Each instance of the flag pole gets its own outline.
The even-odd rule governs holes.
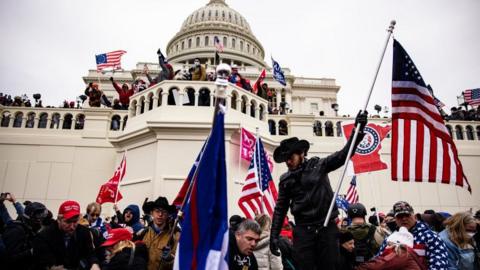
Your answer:
[[[349,148],[344,167],[340,180],[337,185],[335,192],[330,204],[328,212],[323,225],[325,227],[327,227],[329,221],[332,213],[335,202],[336,197],[338,194],[344,179],[353,150],[355,143],[357,139],[360,127],[360,122],[356,127],[352,142]],[[365,112],[369,102],[381,65],[391,36],[393,32],[396,21],[392,20],[388,29],[387,30],[388,33],[382,53],[378,63],[377,67],[370,89],[362,111]]]
[[[118,204],[117,203],[118,196],[120,187],[120,179],[117,185],[117,188],[114,200],[114,205]],[[126,156],[127,150],[125,150],[124,155],[123,155],[121,163],[122,163],[125,158],[126,160]]]
[[[220,111],[226,109],[222,107],[226,100],[226,89],[228,85],[228,77],[231,72],[231,70],[228,71],[228,75],[225,70],[219,70],[217,67],[217,79],[216,86],[217,84],[215,103],[214,114],[212,124],[212,130],[217,116]],[[178,211],[177,216],[174,221],[173,226],[170,232],[169,239],[166,245],[171,247],[174,243],[174,235],[175,229],[182,218],[184,213],[183,210],[187,202],[190,201],[191,193],[193,186],[194,186],[203,157],[204,151],[202,151],[199,158],[197,166],[190,182],[184,198]],[[210,137],[211,132],[207,138],[207,142],[204,149],[208,146],[208,141]],[[221,83],[223,82],[219,82],[219,79],[224,81],[225,85]],[[172,251],[170,250],[168,254]],[[230,68],[227,64],[228,68]]]

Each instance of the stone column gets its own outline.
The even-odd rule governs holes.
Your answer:
[[[276,105],[276,109],[280,111],[281,95],[281,90],[278,90],[277,88],[276,94],[276,98],[277,100]]]
[[[136,105],[136,116],[140,115],[141,113],[141,102],[139,101]]]
[[[144,112],[149,111],[150,105],[150,99],[148,98],[146,99],[145,100],[145,105]]]
[[[251,107],[251,103],[247,103],[246,106],[246,114],[250,116]]]
[[[230,109],[231,105],[231,97],[233,97],[229,94],[227,94],[225,102],[226,108]]]
[[[212,90],[210,93],[210,106],[212,106],[212,107],[216,105],[213,103],[214,101],[214,95]]]
[[[47,118],[47,122],[46,129],[50,129],[51,121],[52,123],[52,118],[48,117]]]
[[[197,92],[196,90],[195,92],[194,96],[195,94],[194,101],[194,106],[198,106],[199,94],[198,90]]]
[[[58,129],[63,129],[63,125],[64,119],[62,115],[59,120]]]
[[[168,104],[168,93],[169,95],[168,91],[164,91],[163,93],[162,91],[162,102],[161,106],[167,106]]]
[[[238,111],[241,111],[242,101],[241,97],[237,96],[236,101],[236,107]]]
[[[34,123],[33,128],[38,128],[39,121],[39,117],[35,117],[34,119]]]
[[[255,107],[255,113],[254,118],[261,120],[260,119],[260,112],[259,114],[260,108],[258,107],[259,106]]]
[[[154,95],[153,99],[153,103],[152,110],[157,107],[158,107],[158,98],[159,100],[158,96]]]

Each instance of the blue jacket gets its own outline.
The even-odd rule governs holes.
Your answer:
[[[476,269],[474,265],[475,255],[473,248],[469,249],[463,249],[459,248],[456,244],[451,241],[449,237],[448,231],[446,229],[439,233],[440,238],[444,241],[447,248],[448,254],[448,269],[472,270]]]
[[[126,209],[127,210],[129,210],[132,212],[133,216],[132,220],[125,225],[132,227],[133,230],[135,234],[139,231],[145,227],[140,223],[140,211],[138,206],[134,204],[130,204],[132,205],[128,205],[124,210],[123,214],[125,214]]]
[[[425,224],[417,221],[414,227],[409,230],[414,237],[414,246],[413,248],[419,256],[424,256],[427,262],[429,270],[448,270],[448,257],[447,248],[444,243],[442,239]],[[382,254],[387,244],[385,239],[381,246],[378,254]]]

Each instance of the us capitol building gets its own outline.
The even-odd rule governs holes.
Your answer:
[[[215,86],[214,82],[170,80],[162,82],[132,96],[128,112],[109,108],[89,108],[86,101],[80,109],[48,108],[0,107],[0,188],[2,192],[13,192],[18,199],[44,202],[55,214],[61,202],[68,199],[79,200],[84,212],[87,204],[95,200],[100,187],[112,176],[125,151],[127,151],[127,173],[121,184],[121,192],[125,198],[119,202],[120,209],[131,203],[141,204],[146,197],[153,198],[162,195],[173,201],[211,129]],[[228,185],[229,215],[242,213],[237,205],[249,163],[240,159],[240,135],[241,127],[253,132],[257,129],[270,155],[281,140],[295,135],[312,143],[308,155],[324,157],[342,148],[345,142],[340,130],[341,124],[354,119],[337,116],[337,94],[341,87],[332,78],[307,78],[294,76],[288,68],[283,67],[288,82],[285,87],[272,78],[272,69],[265,61],[264,49],[244,17],[221,0],[211,0],[208,4],[195,11],[186,18],[179,31],[168,43],[166,53],[174,69],[188,69],[198,57],[207,67],[207,72],[214,72],[214,36],[218,37],[225,46],[221,62],[239,66],[239,73],[254,82],[264,67],[267,71],[266,83],[275,91],[270,102],[231,83],[227,89],[225,133]],[[457,146],[465,173],[472,187],[472,194],[460,187],[444,184],[395,182],[390,180],[390,169],[358,175],[357,179],[360,201],[369,208],[376,206],[386,213],[398,199],[410,202],[416,211],[431,209],[451,212],[470,209],[477,210],[480,205],[480,122],[450,121],[448,125]],[[118,83],[132,83],[138,76],[147,81],[142,72],[146,63],[154,77],[160,70],[157,63],[138,62],[134,69],[114,73]],[[117,94],[107,76],[91,69],[83,79],[86,85],[91,82],[99,82],[100,88],[112,100]],[[390,139],[386,138],[382,144],[381,156],[383,161],[390,164]],[[272,174],[277,185],[279,176],[288,168],[283,164],[275,164]],[[341,169],[329,174],[333,188],[339,180]],[[391,123],[388,118],[371,118],[370,122],[382,125]],[[351,180],[347,176],[339,194],[345,194]],[[175,104],[169,104],[168,100],[174,89],[178,91]],[[112,214],[111,204],[104,205],[104,214]],[[276,112],[285,109],[285,114],[269,113],[269,106]]]

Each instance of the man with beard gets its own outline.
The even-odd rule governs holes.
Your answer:
[[[18,216],[17,220],[8,222],[4,233],[2,237],[6,247],[6,269],[32,269],[32,241],[41,228],[42,222],[48,213],[47,209],[42,203],[36,202],[32,202],[26,206],[23,216]]]
[[[314,270],[319,269],[334,269],[338,254],[337,227],[335,221],[339,212],[335,206],[326,227],[323,226],[334,193],[331,187],[328,174],[344,165],[351,143],[354,143],[353,152],[364,137],[363,130],[367,123],[367,117],[368,113],[365,111],[358,114],[355,121],[355,126],[359,125],[360,129],[356,142],[352,142],[354,132],[343,149],[324,158],[314,157],[310,159],[305,158],[310,146],[309,142],[295,137],[281,141],[280,146],[274,150],[274,160],[278,163],[286,163],[288,171],[280,177],[278,196],[273,216],[270,243],[270,249],[274,255],[279,255],[278,246],[280,230],[289,208],[294,217],[296,225],[293,232],[293,250],[294,258],[300,269]]]

